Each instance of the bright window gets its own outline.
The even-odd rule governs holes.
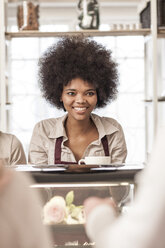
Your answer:
[[[123,36],[125,37],[96,37],[95,40],[112,50],[112,56],[115,58],[119,65],[120,83],[118,99],[116,101],[102,109],[96,111],[98,114],[115,118],[122,126],[125,134],[128,150],[127,163],[143,162],[145,158],[145,138],[144,129],[145,131],[144,105],[143,101],[144,97],[144,45],[143,37]],[[16,135],[21,141],[27,154],[29,144],[34,126],[38,122],[43,119],[61,116],[64,112],[52,107],[42,98],[37,82],[37,65],[39,56],[45,51],[48,46],[57,41],[57,38],[18,38],[11,41],[10,60],[11,75],[10,80],[10,98],[12,105],[9,117],[9,122],[10,132]],[[65,31],[68,29],[63,27]]]

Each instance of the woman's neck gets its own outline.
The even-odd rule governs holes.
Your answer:
[[[72,120],[74,119],[70,120],[69,118],[67,118],[65,124],[66,132],[68,137],[70,136],[74,137],[86,134],[92,129],[94,125],[93,121],[89,118],[88,120],[80,121]]]

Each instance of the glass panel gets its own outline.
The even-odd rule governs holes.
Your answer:
[[[119,69],[120,82],[119,91],[126,94],[135,93],[144,93],[144,62],[143,58],[132,58],[126,57],[128,58],[118,59]]]
[[[38,59],[40,48],[39,43],[39,39],[37,38],[15,38],[17,39],[12,39],[11,44],[11,55],[12,59],[20,59],[25,60],[30,58],[31,59],[33,58]]]
[[[101,43],[109,49],[111,49],[113,58],[119,63],[119,82],[120,80],[119,94],[117,100],[111,104],[107,105],[105,108],[94,111],[102,116],[106,116],[114,118],[121,123],[126,137],[128,149],[128,155],[127,162],[134,162],[135,160],[144,161],[144,145],[145,141],[144,130],[144,108],[143,104],[144,80],[144,58],[143,37],[123,37],[97,37],[93,38],[98,42]],[[39,121],[43,119],[57,117],[62,115],[65,113],[52,107],[42,99],[37,80],[37,65],[39,56],[53,43],[58,41],[58,38],[35,38],[21,39],[12,39],[11,44],[11,89],[10,87],[12,106],[10,113],[10,131],[18,136],[24,144],[27,153],[28,144],[34,125]]]
[[[125,57],[123,58],[132,57],[139,58],[139,57],[143,58],[144,54],[144,38],[139,36],[120,36],[122,37],[117,37],[117,48],[116,53],[117,57]]]
[[[28,94],[40,94],[40,93],[37,80],[37,60],[33,59],[35,60],[12,60],[11,65],[11,88],[12,96],[17,95],[21,95],[25,96]]]

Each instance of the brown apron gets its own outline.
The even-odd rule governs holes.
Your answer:
[[[57,137],[55,145],[54,158],[54,164],[77,164],[77,162],[71,162],[61,161],[61,144],[63,140],[63,137],[62,136],[58,138]],[[101,140],[103,147],[105,155],[105,156],[109,156],[109,152],[108,141],[106,136],[104,136]]]

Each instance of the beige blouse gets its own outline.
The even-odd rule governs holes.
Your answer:
[[[26,164],[26,159],[24,151],[21,143],[16,136],[11,134],[0,132],[0,159],[4,159],[3,160],[6,165],[13,165],[22,164]]]
[[[63,136],[63,141],[61,145],[61,157],[62,161],[71,162],[76,162],[74,155],[70,149],[63,144],[68,138],[64,126],[65,119],[67,118],[67,114],[65,116],[57,118],[47,119],[40,122],[35,125],[30,143],[28,160],[30,164],[54,164],[54,157],[55,143],[57,138]],[[126,144],[124,134],[121,125],[117,121],[111,118],[105,117],[101,117],[95,114],[91,114],[91,117],[96,126],[98,130],[99,136],[98,140],[92,142],[86,149],[83,155],[83,158],[87,156],[104,156],[104,150],[100,139],[106,135],[108,140],[109,149],[109,153],[111,157],[111,163],[124,163],[127,155],[127,151]]]

